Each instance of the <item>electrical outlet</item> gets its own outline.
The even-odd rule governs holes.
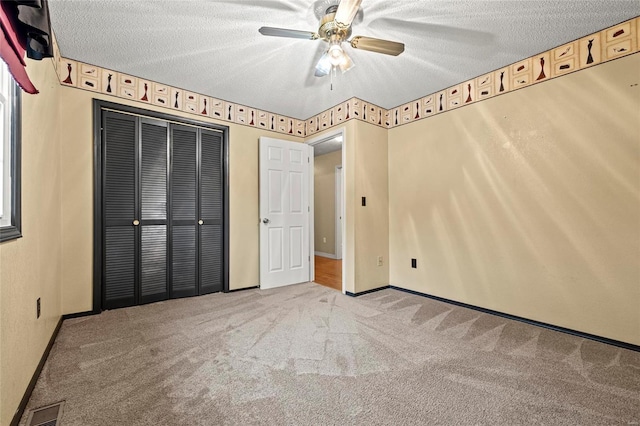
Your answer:
[[[377,260],[377,264],[378,266],[382,266],[383,264],[383,258],[382,256],[378,256]]]
[[[40,318],[41,312],[41,299],[39,298],[37,298],[37,308],[36,306],[37,314],[37,319]]]

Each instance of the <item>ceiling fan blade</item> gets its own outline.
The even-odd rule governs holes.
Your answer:
[[[352,38],[351,45],[354,48],[390,55],[396,56],[404,51],[404,44],[402,43],[379,39],[362,36],[357,36]]]
[[[293,38],[301,39],[314,40],[318,38],[317,34],[312,32],[288,29],[277,28],[273,27],[261,27],[259,31],[262,35],[271,36]]]
[[[343,27],[349,27],[351,24],[357,13],[362,0],[341,0],[338,6],[334,19],[338,26]]]
[[[382,31],[387,31],[402,32],[408,35],[412,34],[416,37],[443,40],[449,42],[456,42],[477,45],[486,45],[495,41],[495,35],[489,32],[433,23],[424,22],[412,20],[404,20],[384,17],[382,18],[377,18],[368,23],[368,27],[374,29],[378,29]]]
[[[233,0],[217,0],[218,3],[225,3],[233,5],[235,7],[241,7],[260,8],[278,10],[288,12],[295,12],[298,10],[295,6],[286,4],[281,1],[271,0],[247,0],[243,1]]]
[[[332,66],[330,58],[328,52],[325,52],[318,62],[315,69],[315,77],[323,77],[327,75],[331,72]]]

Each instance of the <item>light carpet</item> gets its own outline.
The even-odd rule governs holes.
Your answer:
[[[105,312],[95,316],[65,320],[20,424],[29,410],[65,399],[63,426],[269,424],[313,425],[380,424],[536,424],[570,425],[640,424],[640,353],[390,289],[352,298],[322,286],[310,283],[269,290],[252,290],[175,300]]]

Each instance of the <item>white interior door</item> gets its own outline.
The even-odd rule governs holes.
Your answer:
[[[306,144],[261,137],[259,142],[260,182],[260,288],[266,289],[309,281],[310,254],[309,249],[309,148]]]

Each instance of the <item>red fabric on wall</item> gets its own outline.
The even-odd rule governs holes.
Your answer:
[[[25,69],[26,63],[24,59],[25,53],[25,41],[20,39],[19,33],[16,30],[15,19],[11,17],[12,11],[10,3],[4,1],[0,1],[0,56],[7,65],[9,70],[17,84],[26,92],[31,94],[35,94],[39,93],[29,78]]]

